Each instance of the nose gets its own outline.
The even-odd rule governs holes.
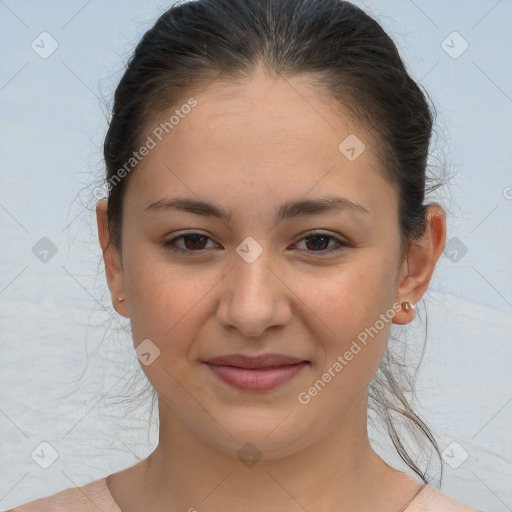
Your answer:
[[[254,337],[261,336],[266,330],[272,327],[283,326],[290,322],[292,314],[290,300],[290,289],[281,275],[276,265],[272,266],[271,258],[266,256],[264,251],[256,260],[249,263],[237,255],[234,260],[234,266],[224,278],[221,290],[222,295],[217,312],[217,319],[221,325],[230,330],[237,329],[243,336]]]

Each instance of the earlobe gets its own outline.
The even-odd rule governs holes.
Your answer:
[[[428,288],[430,282],[437,263],[446,243],[446,214],[440,205],[433,203],[427,206],[425,231],[422,237],[412,243],[401,271],[399,285],[397,292],[397,301],[402,302],[406,301],[414,305],[418,303]],[[403,309],[393,318],[393,323],[401,325],[408,323],[414,318],[414,308]]]
[[[110,232],[108,224],[107,208],[108,204],[107,200],[103,199],[97,203],[96,210],[97,223],[99,240],[103,255],[105,266],[106,277],[108,286],[111,293],[112,301],[115,310],[122,316],[129,317],[129,313],[127,303],[125,299],[124,276],[122,267],[120,251],[111,241]],[[117,300],[122,296],[124,300]]]
[[[395,315],[393,319],[393,323],[400,325],[406,324],[410,322],[414,319],[416,305],[408,301],[402,301],[400,304],[400,308],[397,312],[395,308]]]

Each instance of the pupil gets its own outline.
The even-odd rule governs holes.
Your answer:
[[[188,249],[199,248],[204,248],[202,247],[197,247],[198,243],[198,240],[196,239],[203,239],[203,243],[205,238],[205,237],[201,235],[188,235],[186,239],[185,238],[186,242],[192,240],[193,240],[192,247],[188,246],[191,244],[186,243],[186,245]],[[199,245],[201,245],[200,242]]]
[[[325,241],[327,241],[329,237],[325,235],[316,235],[308,238],[310,241],[313,240],[323,239],[324,243],[320,242],[320,244],[316,243],[313,244],[315,249],[321,248],[325,248]]]

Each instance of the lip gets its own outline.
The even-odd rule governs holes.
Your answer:
[[[303,359],[277,354],[265,354],[253,357],[239,354],[211,358],[203,363],[223,382],[239,390],[252,391],[266,391],[274,389],[290,380],[311,362]]]

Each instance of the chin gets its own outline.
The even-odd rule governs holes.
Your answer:
[[[217,429],[206,434],[209,439],[209,444],[214,444],[221,450],[240,459],[246,453],[250,457],[252,452],[252,456],[264,459],[278,459],[286,457],[314,442],[314,437],[315,424],[310,425],[293,417],[292,408],[277,408],[273,410],[245,407],[243,412],[239,409],[230,411],[227,415],[212,413],[225,430]]]

